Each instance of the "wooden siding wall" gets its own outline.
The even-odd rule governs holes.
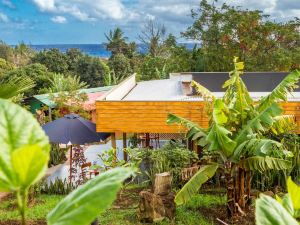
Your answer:
[[[114,132],[137,133],[180,133],[185,131],[185,127],[178,125],[168,125],[166,121],[168,114],[172,113],[193,121],[203,127],[208,127],[208,118],[205,112],[205,103],[192,101],[160,101],[162,102],[154,101],[148,101],[144,102],[140,101],[97,101],[96,104],[97,119],[96,123],[98,132]],[[288,102],[281,104],[285,114],[291,115],[295,115],[296,121],[300,128],[300,102]]]

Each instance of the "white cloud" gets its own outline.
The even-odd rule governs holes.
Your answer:
[[[81,21],[93,21],[101,19],[106,19],[106,18],[110,19],[119,20],[126,18],[128,15],[125,7],[120,0],[61,0],[32,0],[35,5],[41,10],[39,11],[54,13],[63,13],[71,15]]]
[[[0,24],[1,22],[5,23],[9,22],[9,19],[7,15],[3,13],[0,12]]]
[[[14,4],[9,0],[2,0],[1,3],[5,6],[9,8],[14,9],[16,8]]]
[[[58,23],[62,24],[67,22],[66,18],[62,16],[54,16],[56,17],[52,17],[51,20],[52,21],[56,23]]]
[[[53,0],[33,0],[33,1],[38,7],[41,11],[55,11],[56,7],[55,6],[55,1]]]

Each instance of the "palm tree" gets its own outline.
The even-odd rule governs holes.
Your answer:
[[[21,76],[19,77],[14,77],[9,79],[8,81],[4,79],[0,80],[0,98],[5,99],[13,99],[20,95],[21,95],[26,91],[34,87],[35,85],[34,81],[28,77],[26,76]]]
[[[111,51],[112,53],[112,55],[120,54],[124,54],[127,47],[126,41],[128,37],[124,37],[124,33],[123,32],[120,28],[116,28],[114,31],[110,30],[109,34],[105,34],[106,40],[107,38],[108,43],[106,46],[107,50]]]
[[[199,93],[207,103],[210,109],[210,120],[209,127],[206,129],[190,121],[172,114],[168,118],[167,123],[180,123],[184,125],[188,128],[187,137],[195,141],[210,153],[218,156],[218,164],[208,165],[200,169],[184,187],[177,194],[175,200],[177,204],[182,204],[189,200],[199,189],[203,183],[213,176],[218,168],[224,170],[227,190],[227,210],[229,217],[243,211],[250,196],[251,180],[251,171],[281,170],[288,169],[291,165],[290,156],[290,152],[285,149],[281,143],[267,138],[267,132],[276,132],[276,128],[281,124],[287,124],[291,119],[290,117],[282,116],[282,111],[278,104],[278,101],[286,101],[288,93],[296,87],[300,76],[298,70],[291,73],[268,95],[256,102],[252,99],[244,83],[240,77],[243,72],[244,64],[235,58],[234,61],[234,70],[229,73],[229,79],[224,83],[223,88],[227,88],[223,98],[218,99],[206,88],[195,82],[193,84]]]
[[[86,88],[89,86],[85,83],[87,82],[82,82],[78,76],[70,76],[72,75],[65,76],[61,74],[53,74],[52,78],[49,79],[51,87],[47,90],[51,93],[69,91],[69,92],[74,91],[76,91],[80,89]]]

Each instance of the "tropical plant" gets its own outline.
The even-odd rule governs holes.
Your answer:
[[[66,149],[64,148],[60,148],[58,144],[51,144],[50,157],[49,161],[48,162],[48,167],[49,167],[53,166],[58,165],[66,161],[67,160],[66,153]]]
[[[49,157],[49,142],[47,137],[38,123],[30,113],[21,107],[6,100],[0,100],[0,116],[1,120],[0,129],[1,134],[0,139],[0,191],[16,193],[18,206],[22,220],[22,225],[26,225],[26,211],[28,195],[28,191],[30,187],[43,177],[47,168],[47,164]],[[74,191],[59,203],[48,215],[47,220],[49,225],[57,225],[61,224],[68,225],[74,224],[81,225],[85,225],[90,223],[114,201],[116,194],[120,188],[124,179],[132,175],[133,171],[131,168],[118,168],[104,173],[89,181]]]
[[[262,194],[258,200],[256,200],[256,207],[255,216],[257,225],[297,225],[299,224],[296,219],[300,220],[300,186],[293,182],[290,176],[287,181],[287,185],[288,193],[283,196],[283,199],[276,195],[276,200],[268,196]]]
[[[72,192],[76,187],[73,183],[66,180],[67,179],[62,180],[58,178],[57,178],[53,181],[49,181],[46,179],[42,182],[39,184],[40,188],[40,192],[44,194],[61,195],[66,195]]]
[[[7,80],[9,81],[4,80],[0,80],[0,98],[5,99],[12,99],[16,98],[21,95],[26,91],[34,87],[35,85],[31,78],[25,76],[22,76],[18,77],[14,77]]]
[[[266,133],[270,131],[275,122],[278,121],[282,111],[278,105],[278,101],[285,100],[287,93],[295,88],[300,76],[298,71],[292,72],[269,94],[256,103],[251,97],[243,81],[240,77],[243,73],[244,64],[235,58],[234,61],[234,70],[229,73],[229,79],[224,83],[223,88],[227,88],[223,98],[218,99],[208,90],[200,85],[195,85],[200,94],[204,96],[204,100],[208,100],[211,110],[209,114],[210,118],[209,128],[203,128],[196,124],[190,121],[175,115],[169,115],[167,123],[180,123],[184,125],[188,128],[187,136],[212,153],[217,153],[221,162],[219,168],[224,170],[227,190],[227,203],[228,215],[231,216],[244,209],[246,204],[245,195],[250,197],[251,179],[251,171],[282,170],[290,168],[292,153],[286,150],[282,144],[267,137]],[[192,181],[188,182],[182,191],[177,194],[175,200],[178,204],[183,203],[190,199],[197,191],[195,179],[199,181],[200,186],[203,182],[202,173],[206,173],[209,178],[216,171],[217,167],[211,167],[214,169],[209,169],[209,173],[201,170],[197,173]]]
[[[27,204],[28,189],[43,176],[47,168],[47,164],[49,157],[49,146],[48,139],[38,123],[34,118],[32,114],[19,106],[5,100],[0,100],[0,115],[1,121],[0,130],[1,134],[0,139],[0,191],[9,192],[14,192],[17,197],[18,206],[22,220],[22,224],[25,225],[25,211]]]
[[[81,81],[79,76],[70,76],[72,75],[65,76],[61,74],[53,74],[53,76],[49,79],[50,83],[50,88],[49,86],[48,92],[53,93],[59,92],[70,91],[68,92],[74,91],[88,87],[87,83]]]

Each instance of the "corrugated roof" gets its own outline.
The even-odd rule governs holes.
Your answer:
[[[139,82],[137,84],[122,100],[127,101],[135,101],[160,100],[164,100],[166,101],[178,99],[183,97],[185,95],[183,95],[180,82],[178,82],[178,80],[164,79],[166,80],[155,80]]]
[[[35,95],[31,97],[35,98],[44,104],[52,108],[53,108],[57,105],[52,101],[51,102],[50,94],[43,94],[39,95]],[[95,93],[99,92],[100,93],[109,91],[113,86],[103,86],[105,87],[100,87],[84,89],[80,89],[79,92],[80,93],[84,93],[88,94],[88,98],[90,93]],[[94,99],[94,95],[90,95],[92,96],[90,97]],[[54,96],[58,94],[57,93],[53,93]],[[91,102],[90,99],[88,100],[89,104]],[[98,98],[100,96],[99,94]]]

